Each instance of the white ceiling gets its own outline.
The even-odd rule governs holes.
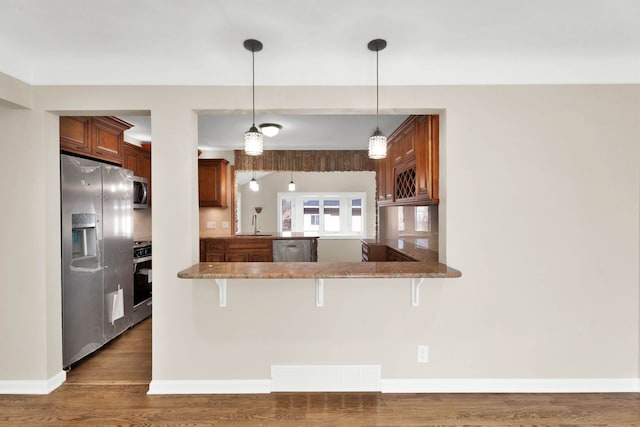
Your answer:
[[[127,84],[154,85],[251,85],[251,55],[242,45],[246,38],[256,38],[264,43],[264,50],[255,54],[256,85],[375,85],[375,55],[365,47],[370,40],[383,37],[389,44],[380,54],[380,85],[590,83],[640,83],[640,0],[209,0],[0,0],[0,72],[35,85],[104,85]],[[257,123],[274,121],[284,126],[281,135],[265,141],[265,149],[365,149],[367,137],[375,128],[372,116],[257,116]],[[201,116],[199,122],[199,144],[218,150],[242,148],[242,135],[250,125],[248,116]],[[150,141],[150,122],[148,117],[125,117],[137,126],[128,133],[143,141]],[[403,117],[382,118],[381,129],[388,135]]]
[[[374,38],[386,38],[389,46],[380,53],[380,79],[382,85],[508,83],[623,83],[640,82],[640,0],[211,0],[0,0],[0,71],[34,85],[89,84],[250,85],[251,55],[242,46],[243,39],[256,38],[264,42],[264,50],[256,54],[256,85],[374,85],[375,55],[365,47]]]
[[[258,115],[256,119],[256,125],[263,123],[276,123],[282,126],[280,133],[272,138],[264,137],[264,149],[269,150],[311,150],[316,149],[331,150],[366,149],[368,136],[372,134],[376,127],[376,115]],[[198,147],[204,150],[229,151],[243,148],[243,135],[251,125],[251,117],[247,115],[198,115]],[[147,116],[118,116],[135,126],[125,134],[143,142],[151,142],[151,118]],[[407,115],[383,115],[379,117],[380,130],[388,136],[406,119]]]

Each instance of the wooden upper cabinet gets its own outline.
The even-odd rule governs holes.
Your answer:
[[[123,167],[126,169],[132,170],[134,176],[140,176],[138,169],[139,147],[125,142],[123,152]]]
[[[385,168],[384,175],[385,186],[384,199],[387,201],[393,201],[393,196],[395,192],[394,187],[394,168],[391,161],[386,160],[388,161],[384,161],[384,170]]]
[[[149,182],[149,185],[151,185],[151,174],[152,176],[151,167],[151,152],[145,148],[141,148],[139,152],[138,163],[138,172],[137,176],[141,176],[147,178]]]
[[[416,139],[420,141],[420,144],[416,145],[416,197],[425,198],[435,203],[439,202],[439,117],[434,115],[428,116],[419,116],[416,121]]]
[[[390,161],[393,166],[397,165],[402,163],[403,159],[402,150],[401,144],[399,138],[394,138],[396,139],[389,138],[387,150],[387,157]]]
[[[60,118],[60,146],[62,150],[70,151],[76,153],[90,155],[91,153],[91,117],[68,117],[64,116]]]
[[[414,136],[414,120],[407,120],[400,125],[389,137],[388,156],[394,166],[400,165],[406,162],[410,162],[415,159]]]
[[[378,191],[378,202],[382,205],[422,205],[437,204],[439,200],[439,119],[437,115],[418,116],[414,115],[410,117],[397,128],[389,137],[387,158],[380,160],[376,167]]]
[[[415,159],[415,154],[414,143],[415,137],[414,126],[414,122],[411,122],[410,124],[402,133],[400,141],[402,159],[404,162],[411,161]]]
[[[151,205],[151,181],[152,183],[151,174],[151,144],[143,144],[142,147],[125,142],[123,147],[123,167],[133,171],[134,176],[137,176],[147,178],[148,182],[148,201],[150,207]]]
[[[62,116],[60,120],[60,148],[64,151],[80,154],[89,157],[114,163],[120,165],[124,164],[124,131],[132,127],[132,125],[114,117],[72,117]]]
[[[93,148],[96,155],[104,159],[113,159],[113,161],[122,163],[124,138],[123,132],[131,126],[124,125],[121,121],[114,118],[93,117]]]
[[[385,199],[386,191],[386,159],[380,159],[376,161],[376,176],[377,194],[377,198],[380,202]]]
[[[227,166],[229,162],[225,159],[198,159],[198,180],[199,206],[204,207],[218,207],[227,208]]]

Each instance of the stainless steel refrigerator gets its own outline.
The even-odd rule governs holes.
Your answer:
[[[62,298],[63,366],[67,367],[99,348],[132,325],[133,293],[133,193],[132,172],[119,167],[77,157],[61,155]]]

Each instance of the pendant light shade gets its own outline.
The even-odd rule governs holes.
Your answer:
[[[255,156],[263,154],[263,134],[255,127],[255,52],[262,51],[263,45],[260,41],[253,39],[244,40],[244,47],[252,53],[252,126],[245,134],[245,154]]]
[[[294,184],[292,173],[291,174],[291,180],[289,184],[288,185],[288,190],[291,191],[295,191],[296,187],[295,186],[295,182]]]
[[[381,133],[379,129],[379,87],[378,56],[378,52],[386,47],[387,44],[385,40],[381,39],[374,39],[368,43],[368,50],[376,52],[376,131],[369,137],[368,152],[369,159],[381,159],[386,158],[387,150],[387,137]]]
[[[254,176],[249,183],[249,187],[252,191],[256,192],[259,191],[259,185]]]
[[[259,185],[256,179],[255,169],[254,169],[252,178],[249,183],[249,189],[255,192],[259,191]]]
[[[382,159],[386,158],[387,150],[387,137],[382,134],[377,127],[373,135],[369,137],[368,152],[369,158],[374,159]]]
[[[245,141],[244,148],[247,155],[257,156],[263,154],[263,136],[254,125],[244,134]]]
[[[255,164],[255,156],[252,161],[253,161],[252,170],[252,178],[249,183],[249,189],[255,192],[259,191],[259,185],[256,179]]]

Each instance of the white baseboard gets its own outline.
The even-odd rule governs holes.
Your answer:
[[[47,380],[0,380],[0,394],[48,394],[65,382],[66,378],[66,371],[61,371]]]
[[[380,379],[379,365],[272,365],[272,379],[230,380],[153,380],[150,384],[148,394],[264,394],[283,391],[300,392],[321,392],[325,391],[348,392],[365,392],[378,391],[384,393],[580,393],[633,392],[640,393],[640,378],[541,379]],[[47,380],[0,380],[0,394],[48,394],[64,383],[66,379],[66,371],[62,371]]]
[[[148,394],[152,395],[157,394],[265,394],[271,392],[271,380],[268,379],[264,380],[259,379],[255,380],[156,380],[152,380],[149,386]]]
[[[276,365],[272,367],[273,379],[253,380],[168,381],[156,380],[151,382],[148,394],[265,394],[273,392],[371,392],[394,393],[579,393],[640,392],[640,378],[548,379],[381,379],[376,383],[375,378],[377,365],[358,365],[346,368],[342,365],[332,365],[288,366]]]
[[[382,393],[573,393],[616,392],[640,392],[640,378],[589,378],[587,379],[382,379],[381,389]]]

